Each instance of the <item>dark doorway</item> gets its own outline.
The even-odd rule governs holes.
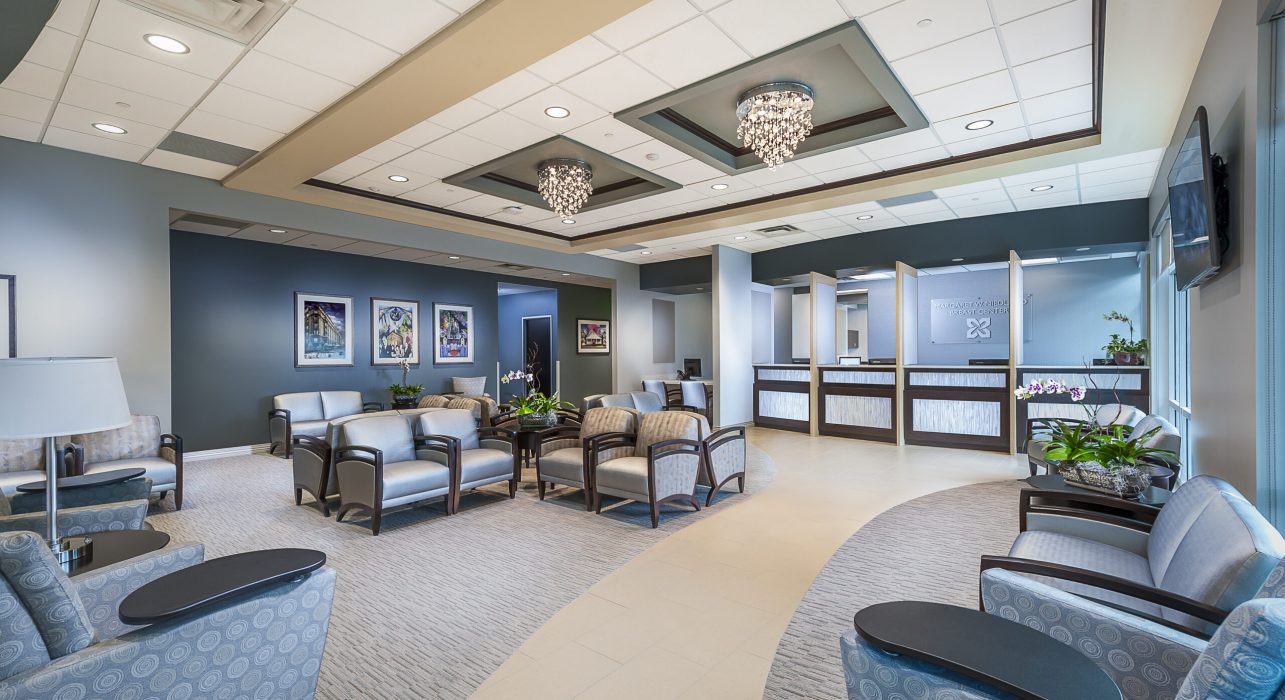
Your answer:
[[[523,341],[525,364],[536,377],[536,387],[547,395],[551,395],[555,390],[553,379],[552,333],[551,316],[536,316],[534,317],[523,317]]]

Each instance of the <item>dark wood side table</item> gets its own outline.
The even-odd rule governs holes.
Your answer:
[[[92,541],[92,548],[88,556],[74,560],[65,565],[69,576],[74,577],[124,561],[128,559],[162,549],[170,542],[170,535],[152,530],[125,530],[123,531],[108,531],[90,534],[88,538]]]
[[[1148,530],[1171,495],[1172,491],[1154,486],[1150,487],[1136,499],[1128,499],[1068,484],[1060,475],[1036,475],[1024,480],[1030,486],[1021,490],[1019,509],[1020,530],[1025,532],[1028,514],[1069,515],[1072,510],[1079,514],[1089,512],[1102,516],[1096,519],[1136,529]]]
[[[179,570],[142,586],[127,596],[119,605],[118,614],[122,622],[133,625],[153,624],[177,617],[206,606],[213,605],[260,590],[271,585],[304,576],[326,564],[326,554],[314,550],[289,548],[255,551],[217,558]]]
[[[869,606],[854,615],[854,626],[862,639],[881,650],[924,660],[1027,700],[1120,700],[1123,695],[1112,679],[1090,659],[1066,644],[1024,625],[972,609],[930,602],[902,601]]]
[[[77,476],[63,477],[57,480],[57,490],[71,489],[105,485],[123,482],[144,475],[147,471],[142,468],[126,468]],[[46,479],[22,484],[15,488],[20,492],[45,492],[47,485]]]

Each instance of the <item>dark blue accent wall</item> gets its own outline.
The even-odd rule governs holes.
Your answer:
[[[449,391],[451,376],[487,376],[487,392],[496,395],[496,364],[499,359],[498,283],[526,280],[473,271],[174,231],[171,240],[172,402],[174,431],[184,438],[187,450],[200,450],[267,442],[266,416],[273,394],[320,390],[359,390],[366,401],[390,402],[386,386],[401,380],[400,368],[371,366],[370,299],[374,297],[420,301],[422,364],[411,371],[410,382],[423,384],[429,392]],[[354,304],[354,366],[329,368],[294,367],[294,294],[299,291],[352,296]],[[432,366],[431,315],[434,301],[474,306],[475,362],[471,365]],[[610,318],[610,290],[569,284],[548,283],[558,291],[559,337],[573,339],[576,316]],[[611,391],[611,357],[568,354],[563,359],[564,391],[575,397]]]
[[[551,355],[555,363],[563,359],[559,353],[559,345],[556,330],[559,322],[558,311],[558,292],[552,289],[545,291],[500,295],[498,304],[499,326],[499,356],[502,372],[521,369],[525,366],[522,318],[547,315],[552,317],[554,331],[552,342]],[[505,400],[522,390],[522,385],[501,386],[500,397]],[[551,377],[556,383],[556,364],[549,368]],[[581,397],[574,396],[570,399],[577,403]],[[543,389],[548,394],[549,386]],[[575,319],[570,319],[568,323],[574,323]]]

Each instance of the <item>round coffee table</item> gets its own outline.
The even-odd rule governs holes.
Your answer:
[[[152,530],[125,530],[94,533],[87,536],[92,542],[89,554],[64,565],[69,575],[73,577],[122,562],[128,559],[162,549],[170,542],[170,536],[165,533]]]
[[[869,606],[854,615],[854,625],[861,638],[881,650],[920,659],[972,678],[1020,698],[1032,700],[1121,700],[1122,694],[1112,679],[1090,659],[1066,644],[1024,625],[972,609],[930,602],[902,601]]]
[[[105,485],[123,482],[144,475],[147,471],[142,468],[126,468],[76,476],[57,478],[57,490],[71,489]],[[47,487],[47,479],[25,483],[16,487],[18,492],[44,492]]]

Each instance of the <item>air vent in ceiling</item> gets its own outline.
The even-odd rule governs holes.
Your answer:
[[[247,44],[270,24],[285,6],[282,0],[129,0],[142,8],[203,30]]]
[[[644,249],[644,246],[636,244],[628,244],[612,248],[615,252],[631,252],[640,250]]]
[[[754,232],[769,237],[782,235],[802,231],[798,227],[791,225],[779,225],[757,230]]]
[[[518,264],[510,263],[505,263],[498,266],[502,268],[515,271],[524,271],[532,269],[531,266],[527,266]]]

